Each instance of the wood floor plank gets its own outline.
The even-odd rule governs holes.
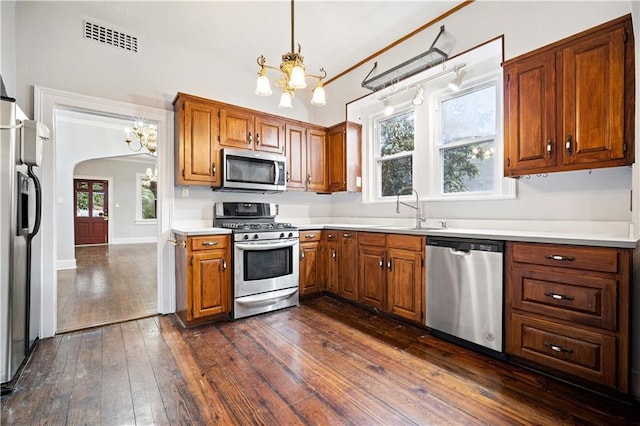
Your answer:
[[[253,367],[233,345],[213,327],[199,328],[198,332],[192,334],[191,340],[199,349],[196,356],[203,367],[203,372],[211,383],[226,402],[238,424],[297,424],[302,423],[297,415],[289,409],[287,402],[282,400],[269,383],[257,374]],[[280,417],[276,418],[274,413],[279,412]]]
[[[184,336],[192,333],[188,331],[179,331],[167,317],[159,319],[162,325],[163,337],[171,350],[188,388],[194,398],[194,402],[198,407],[204,421],[208,424],[215,423],[230,424],[236,420],[222,400],[221,395],[212,386],[205,376],[205,371],[209,368],[197,361],[201,352],[206,352],[206,345],[196,348],[190,347]]]
[[[121,324],[125,349],[126,363],[129,374],[130,387],[136,423],[145,425],[154,424],[168,424],[169,420],[167,416],[159,389],[159,385],[154,374],[153,367],[149,358],[139,326],[138,322],[132,321]]]
[[[248,361],[260,376],[264,378],[292,408],[308,424],[337,424],[344,423],[344,420],[325,399],[299,377],[292,372],[288,364],[283,364],[272,358],[261,345],[245,333],[241,332],[237,327],[228,324],[219,326],[220,331]]]
[[[72,396],[67,420],[69,424],[94,424],[98,422],[101,417],[102,406],[101,401],[102,361],[103,352],[102,347],[102,329],[96,329],[82,332],[80,344],[80,350],[77,363],[75,378],[72,390]]]
[[[199,413],[198,405],[194,402],[194,398],[190,393],[187,385],[168,345],[162,336],[161,329],[156,316],[138,321],[143,337],[146,349],[149,356],[170,424],[205,424]],[[164,327],[172,327],[172,325],[166,325],[163,321]]]
[[[121,326],[117,324],[102,328],[103,336],[102,377],[101,383],[101,412],[102,416],[101,423],[107,425],[135,424],[135,418],[127,363]]]

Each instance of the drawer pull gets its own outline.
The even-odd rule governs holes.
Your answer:
[[[213,246],[218,245],[218,242],[217,241],[214,241],[210,242],[202,242],[202,245],[205,246]]]
[[[315,237],[315,235],[311,234],[305,234],[305,238],[310,239]]]
[[[352,237],[352,234],[350,233],[345,233],[344,232],[343,237],[348,238]]]
[[[566,300],[573,301],[574,299],[574,297],[570,296],[565,296],[565,295],[547,292],[545,292],[544,295],[551,298],[559,300]]]
[[[561,261],[575,261],[575,257],[568,256],[564,256],[558,255],[549,254],[545,256],[547,259]]]
[[[556,352],[560,352],[573,353],[573,350],[556,345],[546,342],[542,343],[547,347]]]

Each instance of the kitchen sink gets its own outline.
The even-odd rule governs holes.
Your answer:
[[[382,229],[394,230],[409,231],[416,231],[423,230],[427,231],[432,230],[443,230],[446,228],[438,227],[431,227],[423,226],[419,228],[411,226],[407,226],[387,225],[382,225],[380,226],[376,226],[373,228]]]

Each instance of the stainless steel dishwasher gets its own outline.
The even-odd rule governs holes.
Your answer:
[[[427,238],[426,256],[427,260],[426,289],[426,325],[431,328],[435,335],[446,338],[452,336],[457,340],[462,339],[462,343],[468,342],[502,353],[503,349],[503,261],[504,243],[500,241],[478,240],[451,238]]]

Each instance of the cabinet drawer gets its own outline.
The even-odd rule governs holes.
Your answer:
[[[514,262],[518,262],[549,266],[614,273],[618,273],[618,253],[615,249],[596,247],[588,247],[568,246],[544,244],[532,244],[514,243],[512,246],[512,256]]]
[[[387,248],[395,248],[413,251],[421,251],[425,249],[426,242],[424,237],[405,235],[393,234],[389,234],[387,237]]]
[[[190,242],[191,251],[209,250],[227,247],[229,238],[227,235],[211,235],[207,236],[195,236],[189,238]]]
[[[323,232],[325,233],[324,234],[326,241],[340,241],[340,231],[334,230],[327,230]]]
[[[617,370],[616,361],[616,340],[614,336],[600,334],[534,318],[512,314],[512,334],[508,340],[507,351],[512,354],[550,368],[572,375],[608,386],[615,387]]]
[[[299,240],[300,238],[300,243],[303,243],[309,241],[318,241],[321,239],[322,231],[314,230],[312,231],[300,231]]]
[[[384,247],[386,243],[386,235],[382,233],[361,232],[359,235],[359,245],[377,246]]]
[[[513,308],[530,312],[543,314],[547,316],[572,322],[616,331],[618,282],[615,277],[608,278],[590,277],[582,273],[575,273],[568,274],[526,269],[514,266],[512,276],[512,298]]]

